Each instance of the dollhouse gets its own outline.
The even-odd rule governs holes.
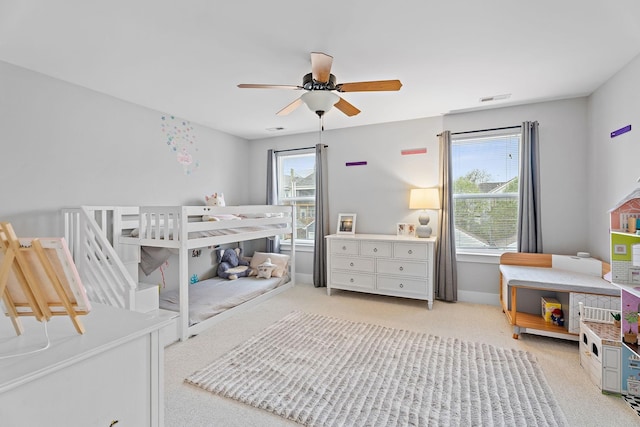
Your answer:
[[[636,189],[615,206],[610,212],[610,222],[612,283],[621,288],[621,329],[620,334],[622,342],[621,363],[621,392],[626,401],[640,414],[640,349],[638,345],[640,302],[640,229],[640,189]]]

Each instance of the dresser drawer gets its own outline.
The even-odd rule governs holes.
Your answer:
[[[427,283],[426,279],[422,280],[408,279],[399,278],[382,276],[378,276],[377,281],[377,287],[379,290],[396,291],[397,293],[401,293],[405,292],[415,294],[419,294],[427,296]]]
[[[420,244],[402,243],[394,243],[394,257],[397,258],[409,259],[422,260],[427,260],[428,254],[428,246]]]
[[[359,241],[351,240],[335,240],[331,242],[331,254],[359,255]]]
[[[369,241],[362,241],[360,248],[360,254],[364,256],[389,257],[391,256],[391,243],[387,242]]]
[[[399,260],[393,260],[377,259],[377,272],[383,274],[406,276],[422,277],[426,278],[428,274],[427,269],[427,262],[414,262]]]
[[[367,272],[374,273],[374,260],[371,258],[356,258],[336,256],[334,254],[331,258],[331,269],[345,270]]]
[[[332,271],[331,276],[332,287],[341,288],[339,287],[354,288],[360,288],[369,290],[373,290],[375,287],[375,276],[361,273],[356,273]]]

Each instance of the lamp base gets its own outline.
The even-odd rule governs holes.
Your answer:
[[[428,238],[430,237],[432,233],[432,229],[430,226],[426,225],[418,225],[416,228],[416,237],[423,238]]]
[[[430,218],[425,210],[419,217],[419,223],[421,224],[416,227],[416,236],[420,238],[429,238],[432,233],[432,228],[427,224],[430,222]]]

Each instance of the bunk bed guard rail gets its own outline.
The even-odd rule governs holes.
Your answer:
[[[192,249],[207,246],[213,238],[217,244],[232,243],[238,240],[234,235],[237,231],[243,233],[243,240],[273,236],[273,229],[267,226],[279,227],[281,234],[292,233],[294,228],[294,207],[290,206],[270,205],[266,214],[264,205],[247,205],[243,206],[212,207],[208,206],[140,206],[140,225],[139,244],[158,247],[181,248],[185,247]],[[215,218],[220,217],[220,220],[202,220],[205,216]],[[227,218],[234,216],[243,220],[231,220]],[[265,218],[264,214],[271,215]]]

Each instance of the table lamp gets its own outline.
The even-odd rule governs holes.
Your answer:
[[[432,230],[429,225],[430,218],[426,210],[431,209],[435,210],[440,209],[439,193],[438,188],[420,188],[416,189],[411,189],[410,196],[410,209],[422,209],[419,218],[420,225],[417,226],[416,231],[416,236],[422,238],[427,238],[431,236]]]

